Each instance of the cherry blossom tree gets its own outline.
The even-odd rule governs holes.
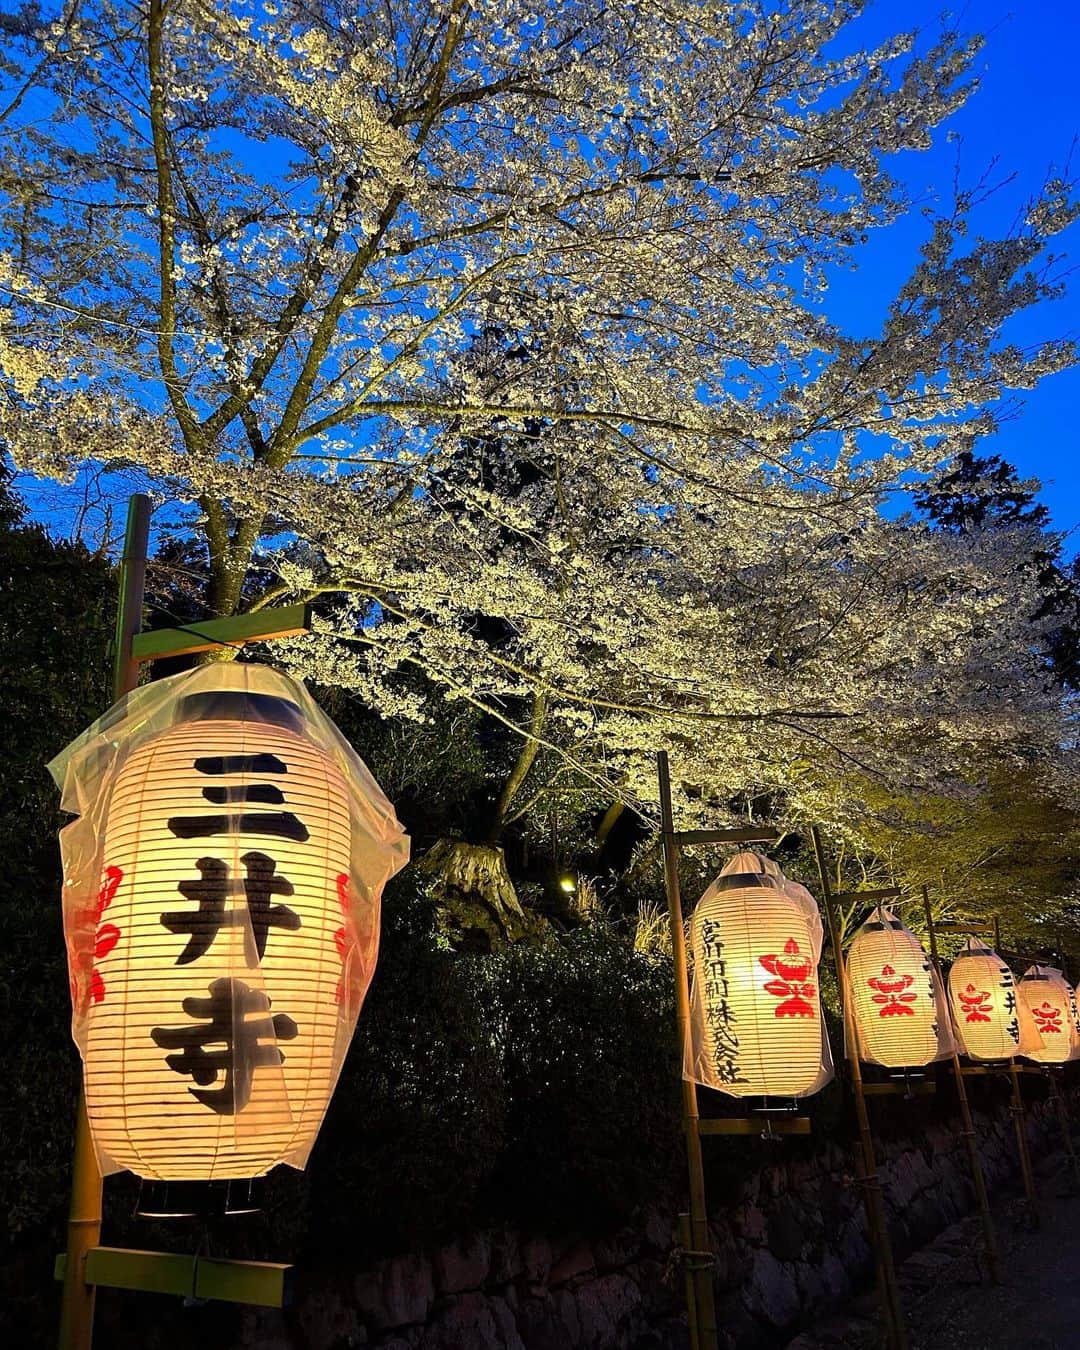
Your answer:
[[[972,91],[977,41],[947,30],[929,46],[910,33],[862,50],[857,0],[641,0],[619,7],[583,0],[538,7],[515,0],[230,0],[70,0],[47,22],[30,9],[8,21],[0,179],[0,435],[21,467],[63,475],[88,459],[134,463],[192,508],[189,528],[206,540],[208,613],[321,596],[332,619],[290,657],[318,679],[347,686],[391,714],[424,715],[405,669],[523,734],[521,754],[496,798],[490,848],[542,758],[555,757],[602,793],[648,802],[650,752],[673,744],[685,809],[726,810],[732,795],[783,788],[792,811],[824,810],[843,766],[935,783],[962,778],[988,744],[1060,745],[1064,716],[1017,628],[1026,580],[1009,540],[946,539],[881,517],[881,498],[992,431],[996,402],[1073,361],[1067,342],[1022,349],[1009,340],[1009,318],[1059,292],[1052,241],[1076,216],[1066,182],[1049,178],[1005,238],[979,236],[980,189],[963,191],[927,223],[925,243],[876,334],[843,332],[828,316],[828,284],[869,235],[913,209],[890,168],[899,152],[923,150]],[[253,600],[247,580],[255,558],[277,578]]]

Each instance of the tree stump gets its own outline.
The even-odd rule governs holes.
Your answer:
[[[432,878],[431,893],[439,909],[441,926],[450,943],[458,949],[488,952],[502,944],[537,936],[544,927],[543,921],[523,911],[507,869],[503,849],[495,845],[444,839],[438,841],[419,863],[420,870]]]

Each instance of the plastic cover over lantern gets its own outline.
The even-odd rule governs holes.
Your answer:
[[[822,925],[817,906],[804,887],[786,880],[775,863],[751,851],[733,856],[703,896],[691,917],[691,1036],[684,1076],[733,1096],[804,1097],[821,1089],[832,1077],[832,1063],[821,1012],[817,971],[822,945]]]
[[[979,1060],[1000,1060],[1038,1049],[1041,1042],[1032,1022],[1019,1000],[1012,971],[997,953],[976,938],[969,938],[964,951],[954,962],[949,974],[949,997],[954,1023],[962,1049],[969,1057]]]
[[[65,884],[63,911],[73,998],[73,1036],[83,1056],[87,1113],[102,1173],[125,1169],[159,1181],[258,1177],[280,1162],[303,1168],[329,1103],[376,961],[382,888],[408,859],[408,841],[390,804],[352,748],[299,683],[263,665],[219,662],[139,688],[121,700],[48,766],[62,791],[62,806],[79,817],[60,832]]]
[[[1060,1064],[1080,1056],[1080,1037],[1077,1030],[1075,993],[1061,971],[1052,967],[1036,964],[1028,969],[1017,985],[1018,994],[1022,1005],[1031,1017],[1042,1043],[1040,1047],[1026,1050],[1024,1056],[1042,1064]]]
[[[847,954],[847,973],[860,1059],[890,1068],[921,1067],[951,1054],[954,1045],[945,997],[940,979],[919,939],[890,910],[878,907],[856,933]]]

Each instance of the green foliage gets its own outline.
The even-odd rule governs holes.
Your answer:
[[[327,1251],[343,1238],[374,1251],[434,1240],[440,1235],[496,1220],[602,1227],[627,1217],[634,1207],[662,1195],[680,1164],[670,965],[640,956],[604,927],[586,926],[557,944],[511,947],[491,956],[461,956],[440,948],[434,936],[434,914],[409,871],[388,888],[387,925],[378,972],[308,1172],[307,1242]]]
[[[882,884],[889,878],[915,892],[925,882],[938,918],[1000,918],[1004,945],[1010,949],[1062,948],[1073,965],[1080,959],[1080,872],[1076,861],[1080,844],[1080,816],[1060,802],[1052,788],[1033,767],[1002,767],[973,788],[968,800],[929,797],[909,798],[887,793],[879,785],[865,784],[869,819],[859,828],[859,847],[851,861],[857,866],[859,852],[870,868],[870,884]],[[919,928],[921,915],[915,914],[911,926]]]
[[[562,942],[539,949],[517,946],[490,960],[485,973],[492,998],[492,1020],[500,1040],[507,1104],[506,1145],[496,1172],[499,1194],[512,1195],[519,1210],[554,1223],[602,1224],[627,1217],[635,1207],[664,1193],[681,1165],[671,963],[635,952],[631,943],[601,924],[588,924]]]
[[[55,788],[45,769],[46,762],[104,708],[112,583],[109,564],[77,545],[52,542],[40,528],[20,526],[18,506],[0,483],[0,650],[2,661],[3,770],[0,774],[0,854],[5,860],[0,886],[0,1019],[5,1038],[5,1090],[0,1096],[0,1136],[5,1142],[6,1163],[0,1174],[0,1212],[6,1217],[0,1244],[17,1239],[29,1228],[61,1212],[66,1200],[66,1170],[70,1154],[77,1063],[69,1032],[70,1010],[60,909],[60,872],[56,834],[62,822]]]
[[[44,765],[75,734],[102,711],[108,700],[108,651],[113,603],[110,563],[89,553],[81,544],[53,543],[40,526],[21,526],[0,508],[0,664],[3,674],[2,700],[6,770],[0,777],[0,843],[5,861],[5,883],[37,889],[57,871],[53,824],[60,821],[56,792]]]
[[[409,869],[389,887],[384,904],[385,925],[379,964],[329,1112],[308,1169],[307,1241],[324,1252],[343,1239],[372,1253],[405,1246],[470,1222],[504,1143],[505,1089],[498,1050],[475,961],[439,948],[434,938],[434,911],[416,889],[416,870]]]

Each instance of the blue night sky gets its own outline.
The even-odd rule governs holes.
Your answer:
[[[968,185],[978,180],[996,156],[995,180],[1016,175],[975,218],[980,232],[991,234],[1007,229],[1023,200],[1041,184],[1051,167],[1063,170],[1072,152],[1072,174],[1080,174],[1080,148],[1072,145],[1080,130],[1080,7],[1071,0],[1012,0],[976,0],[955,11],[962,31],[982,31],[987,41],[975,64],[982,83],[966,106],[938,132],[934,150],[898,159],[894,170],[918,196],[925,194],[947,208],[959,149],[960,179]],[[979,454],[996,453],[1015,465],[1022,475],[1040,478],[1056,529],[1078,532],[1067,543],[1069,553],[1080,550],[1080,463],[1076,455],[1075,411],[1080,404],[1079,367],[1047,379],[1036,391],[1026,394],[1018,416],[980,447]],[[856,331],[878,332],[884,307],[909,270],[925,227],[915,212],[913,217],[871,238],[857,275],[841,278],[826,302],[830,315]],[[863,46],[904,28],[925,28],[929,40],[940,30],[941,5],[931,0],[879,0],[856,25]],[[1021,343],[1068,335],[1080,342],[1080,272],[1069,278],[1069,296],[1015,322],[1007,335]],[[1067,267],[1080,268],[1080,228],[1080,224],[1058,239],[1056,251],[1070,254]],[[959,145],[946,143],[945,128],[959,133]]]

